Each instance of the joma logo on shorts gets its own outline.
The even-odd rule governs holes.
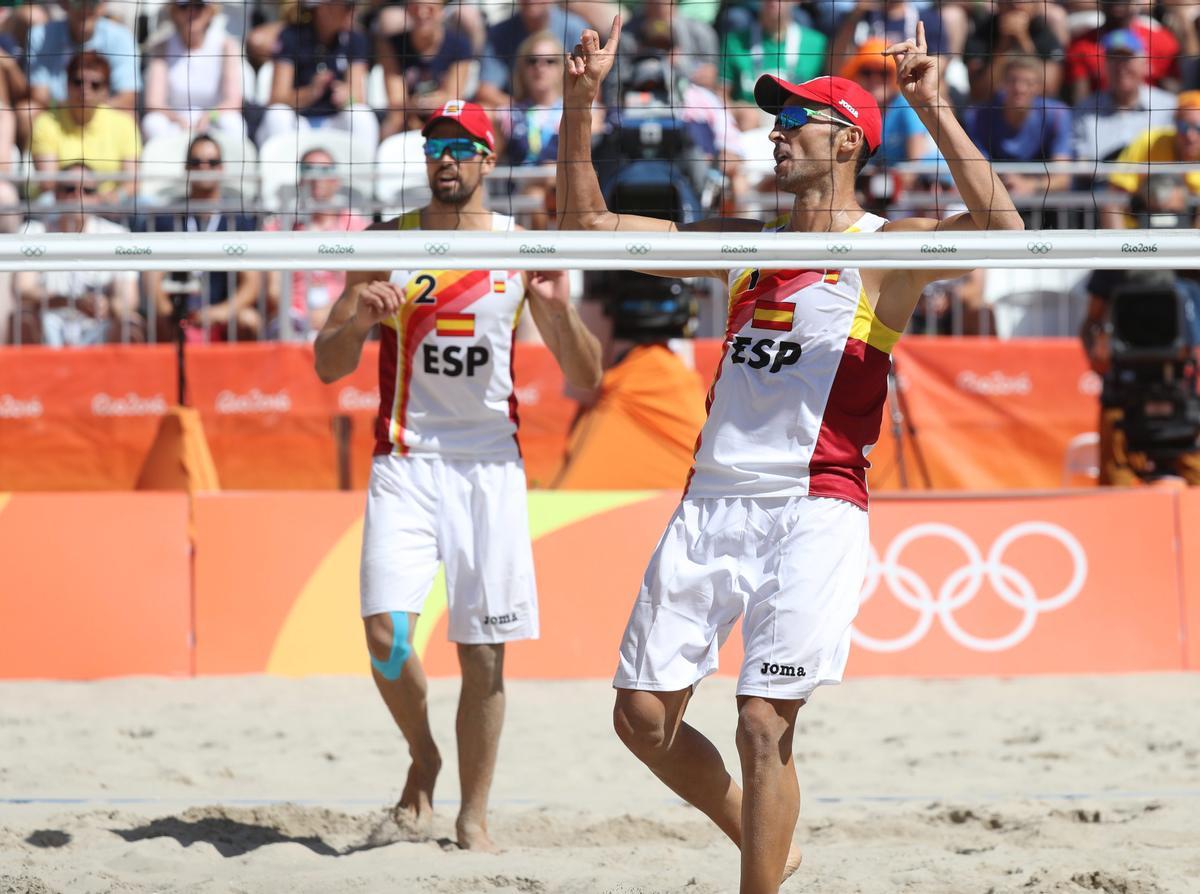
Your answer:
[[[483,624],[490,625],[494,626],[508,624],[517,622],[519,618],[515,612],[494,616],[483,616]]]
[[[804,666],[794,666],[775,664],[777,663],[762,662],[760,672],[763,675],[802,677],[806,677],[806,672]]]

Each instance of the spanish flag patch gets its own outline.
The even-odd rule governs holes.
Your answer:
[[[497,294],[502,294],[506,292],[507,286],[507,280],[503,278],[494,278],[492,284],[493,292]]]
[[[835,270],[831,271],[826,271],[823,278],[823,282],[827,284],[837,284],[840,277],[840,271]]]
[[[459,313],[437,313],[436,318],[436,334],[440,336],[461,337],[473,337],[475,333],[475,315]]]
[[[767,329],[781,331],[788,331],[792,328],[794,319],[794,303],[780,302],[759,299],[755,303],[752,324],[752,328]]]

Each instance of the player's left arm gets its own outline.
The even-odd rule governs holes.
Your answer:
[[[919,230],[948,231],[1024,230],[1024,225],[1008,191],[992,169],[991,165],[960,124],[950,103],[941,95],[937,61],[928,55],[923,22],[918,22],[916,38],[892,45],[885,52],[896,57],[898,84],[903,95],[934,139],[950,170],[956,187],[969,211],[941,220],[916,218],[892,222],[884,228],[889,231]]]
[[[585,326],[570,299],[568,276],[565,271],[528,271],[524,273],[525,289],[531,313],[543,340],[554,356],[570,384],[581,389],[591,390],[598,387],[602,374],[599,341]]]
[[[902,93],[935,141],[950,170],[955,184],[968,211],[943,219],[907,218],[888,223],[882,230],[889,232],[919,232],[1023,230],[1024,224],[1007,189],[993,170],[991,165],[960,124],[950,103],[941,95],[937,61],[928,55],[924,24],[918,21],[916,37],[891,46],[885,52],[896,57],[898,82]],[[963,270],[887,270],[882,278],[876,312],[881,321],[898,332],[904,329],[926,286],[934,281],[959,277]]]

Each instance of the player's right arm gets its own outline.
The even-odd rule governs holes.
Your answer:
[[[584,30],[579,43],[565,60],[563,114],[560,126],[556,186],[558,205],[558,226],[560,230],[612,230],[646,232],[668,232],[693,230],[739,232],[756,232],[762,229],[759,221],[729,218],[713,219],[679,227],[673,222],[650,217],[613,213],[608,209],[594,168],[591,154],[593,109],[602,83],[616,60],[622,21],[616,16],[608,40],[601,47],[598,34],[592,30]],[[706,275],[724,279],[727,270],[678,270],[644,272],[671,277]]]
[[[388,280],[387,274],[370,271],[348,272],[344,290],[331,309],[329,316],[316,337],[314,348],[316,373],[323,383],[331,383],[353,372],[359,363],[363,345],[375,324],[398,313],[404,301],[404,292]]]

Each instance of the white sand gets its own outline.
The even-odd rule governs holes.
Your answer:
[[[0,683],[0,893],[177,892],[437,892],[443,894],[530,892],[707,894],[737,890],[737,854],[701,815],[679,803],[619,745],[609,728],[611,693],[605,682],[513,683],[494,799],[492,832],[507,851],[497,857],[460,852],[444,841],[400,842],[382,810],[397,797],[408,756],[367,679],[223,678],[186,681],[139,679],[86,684]],[[862,681],[823,691],[804,711],[796,748],[805,802],[797,834],[807,861],[785,892],[1022,892],[1200,892],[1200,674],[958,681]],[[450,836],[458,793],[452,732],[456,680],[433,682],[432,712],[446,764],[438,792],[438,837]],[[716,741],[734,769],[732,681],[721,679],[702,685],[688,718]]]

